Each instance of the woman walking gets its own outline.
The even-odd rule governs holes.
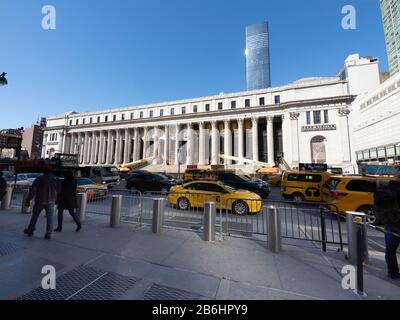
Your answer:
[[[72,171],[66,171],[64,174],[64,179],[61,184],[61,191],[58,197],[57,203],[58,205],[58,227],[53,232],[61,232],[63,223],[63,214],[64,210],[68,210],[71,216],[75,222],[77,226],[76,232],[79,232],[81,229],[81,223],[77,214],[75,210],[77,207],[77,198],[76,194],[77,186],[77,182],[73,175]]]

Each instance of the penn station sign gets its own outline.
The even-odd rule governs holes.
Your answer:
[[[337,130],[337,128],[335,124],[331,124],[329,125],[317,125],[303,126],[301,129],[302,132],[306,132],[321,131],[332,131]]]

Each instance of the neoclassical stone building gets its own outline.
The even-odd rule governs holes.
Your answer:
[[[349,93],[348,81],[333,76],[333,78],[310,78],[300,80],[286,86],[261,90],[218,95],[209,97],[86,113],[73,112],[48,118],[44,139],[43,157],[51,157],[56,153],[79,154],[81,165],[116,165],[153,157],[152,164],[164,170],[174,171],[178,163],[192,165],[225,164],[245,168],[251,160],[263,162],[274,165],[277,158],[283,156],[291,166],[296,167],[300,162],[305,163],[317,162],[345,168],[351,165],[351,151],[349,141],[348,114],[347,110],[355,97]],[[221,154],[237,158],[220,158]]]

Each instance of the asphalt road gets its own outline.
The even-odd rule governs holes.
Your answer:
[[[284,200],[281,196],[281,189],[277,187],[272,187],[270,195],[265,204],[274,204],[281,213],[282,236],[289,238],[320,241],[322,240],[321,226],[322,222],[318,204],[297,205]],[[115,187],[106,197],[95,201],[89,201],[87,205],[87,215],[110,215],[113,195],[123,195],[121,214],[123,221],[135,223],[141,222],[146,223],[151,223],[153,214],[153,201],[154,195],[142,198],[126,190],[124,181],[119,186]],[[236,234],[242,236],[250,236],[265,241],[267,232],[267,217],[265,213],[254,215],[242,216],[234,215],[225,210],[217,210],[217,231],[221,231],[226,234]],[[164,223],[169,226],[187,228],[197,230],[201,229],[203,224],[203,210],[192,208],[187,211],[182,211],[171,205],[167,205],[165,209],[165,216]],[[326,237],[327,241],[338,246],[340,242],[347,243],[347,227],[345,221],[327,211],[325,212]],[[384,238],[381,232],[368,227],[369,246],[374,250],[384,251]],[[22,195],[18,193],[12,198],[12,207],[21,209]]]

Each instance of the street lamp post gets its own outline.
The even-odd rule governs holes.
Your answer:
[[[0,75],[0,86],[4,86],[8,84],[8,82],[6,78],[4,77],[8,74],[4,72],[1,74]]]

